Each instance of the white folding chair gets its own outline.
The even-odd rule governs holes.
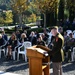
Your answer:
[[[5,57],[5,47],[4,47],[7,43],[7,41],[4,45],[0,46],[0,59],[2,55],[1,53],[3,52]],[[3,48],[2,49],[2,47],[3,47]]]
[[[12,56],[13,60],[15,60],[16,52],[17,52],[16,49],[20,44],[19,40],[17,44],[17,45],[14,49],[14,51],[12,51]]]
[[[25,42],[24,42],[22,46],[18,48],[18,51],[17,60],[19,60],[19,54],[21,54],[25,56],[25,60],[27,63],[27,58],[26,53],[26,51],[27,53],[26,48],[33,46],[31,44],[31,42],[27,42],[29,41]],[[24,48],[23,49],[23,50],[20,49]]]
[[[71,56],[72,62],[75,61],[75,46],[73,49],[73,53],[72,51]]]
[[[1,51],[2,52],[3,51],[5,57],[5,49],[0,48],[0,59],[2,55]]]
[[[14,49],[14,51],[12,51],[12,56],[13,60],[15,60],[16,52],[17,45]]]
[[[75,33],[75,30],[72,32]]]
[[[17,45],[14,49],[14,51],[12,51],[12,59],[15,60],[16,52],[17,52],[16,49],[19,45],[19,40],[17,44]],[[8,55],[8,49],[7,47],[6,56]]]
[[[73,38],[75,38],[75,33],[73,33]]]

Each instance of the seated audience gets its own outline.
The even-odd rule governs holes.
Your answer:
[[[28,39],[25,33],[23,33],[22,32],[21,37],[19,41],[20,43],[24,43],[22,42],[28,41]]]
[[[29,35],[27,31],[25,29],[23,33],[25,33],[28,38],[29,36]]]
[[[8,42],[8,38],[6,34],[5,35],[5,31],[2,31],[2,38],[4,38],[6,42],[7,40]]]
[[[49,34],[48,36],[47,31],[48,30],[44,29],[44,33],[45,37],[49,38]]]
[[[5,44],[5,42],[4,37],[3,39],[1,33],[0,36],[0,47]]]
[[[36,45],[37,41],[37,39],[34,32],[32,31],[29,37],[29,41],[33,44],[31,45]]]
[[[45,42],[47,42],[48,38],[44,35],[46,34],[42,34],[42,37]]]
[[[19,40],[21,38],[21,34],[20,31],[16,31],[16,38]]]
[[[11,59],[12,51],[14,51],[14,49],[18,44],[18,42],[16,38],[16,35],[13,33],[8,41],[7,45],[8,51],[8,53],[7,58],[10,59]]]
[[[75,48],[75,39],[73,37],[73,33],[69,33],[69,40],[67,40],[66,45],[66,49],[68,52],[68,57],[67,61],[71,60],[71,53],[73,49],[74,46]]]
[[[66,46],[67,42],[68,41],[70,37],[68,35],[67,37],[67,32],[64,32],[64,46]]]
[[[46,46],[45,42],[43,41],[42,36],[39,36],[38,40],[37,41],[37,45],[41,45]]]
[[[35,35],[37,39],[38,39],[40,35],[39,34],[37,31],[35,31]]]

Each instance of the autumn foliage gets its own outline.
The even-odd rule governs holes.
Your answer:
[[[58,2],[58,0],[39,0],[41,1],[36,1],[38,7],[40,11],[40,12],[45,13],[47,13],[55,11],[56,7],[56,5]]]

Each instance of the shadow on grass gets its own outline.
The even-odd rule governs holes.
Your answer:
[[[75,71],[75,62],[71,63],[65,63],[63,66],[63,72]]]
[[[22,64],[24,65],[20,65],[9,67],[11,68],[6,69],[6,72],[12,72],[24,70],[28,69],[28,64]]]

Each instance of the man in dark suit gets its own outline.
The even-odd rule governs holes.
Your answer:
[[[7,40],[8,42],[8,38],[6,34],[5,35],[5,31],[2,31],[2,38],[4,38],[6,42]]]
[[[51,32],[53,36],[51,43],[52,41],[52,48],[49,52],[48,50],[49,57],[50,55],[52,57],[53,71],[53,75],[62,75],[62,66],[63,54],[64,56],[63,52],[62,47],[63,49],[64,41],[63,37],[58,31],[58,27],[57,26],[54,26],[51,28]]]
[[[0,35],[0,46],[4,45],[5,43],[4,37],[3,39],[1,33]]]

